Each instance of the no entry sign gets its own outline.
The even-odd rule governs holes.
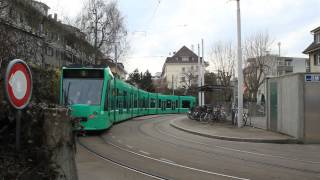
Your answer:
[[[7,97],[12,106],[17,109],[21,109],[25,108],[28,104],[31,98],[32,90],[32,77],[31,72],[27,64],[23,61],[19,59],[16,59],[12,61],[8,65],[5,78],[5,87]]]

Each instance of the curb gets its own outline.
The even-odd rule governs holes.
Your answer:
[[[169,125],[179,130],[193,134],[205,137],[217,139],[231,141],[244,142],[263,143],[267,143],[286,144],[296,144],[299,142],[295,139],[262,139],[246,138],[242,138],[225,136],[221,136],[206,134],[195,131],[185,128],[183,128],[173,123],[175,122],[171,121]]]

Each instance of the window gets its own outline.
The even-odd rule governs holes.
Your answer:
[[[127,92],[125,91],[123,91],[123,108],[127,108]]]
[[[167,100],[166,108],[171,108],[171,100]]]
[[[187,61],[190,59],[187,57],[182,57],[182,61],[188,62]]]
[[[183,100],[182,103],[182,108],[190,108],[190,101],[186,100]]]
[[[163,107],[160,105],[162,105],[161,100],[162,99],[159,99],[158,104],[158,108],[159,108]]]
[[[315,41],[316,43],[320,43],[320,33],[319,33],[315,35]]]
[[[314,65],[320,66],[320,53],[319,53],[315,55],[314,60]]]
[[[181,82],[185,82],[185,77],[181,77]]]
[[[286,67],[287,66],[291,66],[292,64],[292,60],[290,59],[286,59],[285,62]]]
[[[191,71],[195,70],[194,69],[194,66],[191,66]]]
[[[182,67],[182,72],[185,72],[185,67]]]
[[[151,108],[155,108],[156,104],[156,100],[153,98],[151,98],[150,106]]]
[[[46,50],[46,54],[49,56],[53,56],[53,49],[51,47],[47,47]]]
[[[110,80],[108,80],[107,85],[107,90],[105,99],[105,103],[104,107],[105,111],[108,111],[109,110],[109,106],[110,102],[109,104],[110,90]]]

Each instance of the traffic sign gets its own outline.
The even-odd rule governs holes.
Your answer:
[[[32,77],[31,72],[27,64],[23,61],[19,59],[16,59],[12,61],[8,65],[5,78],[5,90],[7,97],[7,98],[12,106],[17,109],[24,109],[28,104],[31,98],[32,92]]]

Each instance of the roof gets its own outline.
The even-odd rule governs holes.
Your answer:
[[[183,46],[180,50],[171,57],[167,57],[165,63],[197,63],[198,61],[198,57],[195,53],[185,46]],[[182,57],[188,57],[189,58],[188,60],[189,61],[182,61]],[[201,56],[200,59],[201,60],[202,60]],[[190,58],[189,57],[193,57],[191,58]]]
[[[316,28],[311,31],[311,33],[315,33],[319,31],[320,31],[320,26]]]
[[[309,54],[309,53],[320,49],[320,43],[316,43],[314,42],[310,44],[303,52],[305,54]]]

